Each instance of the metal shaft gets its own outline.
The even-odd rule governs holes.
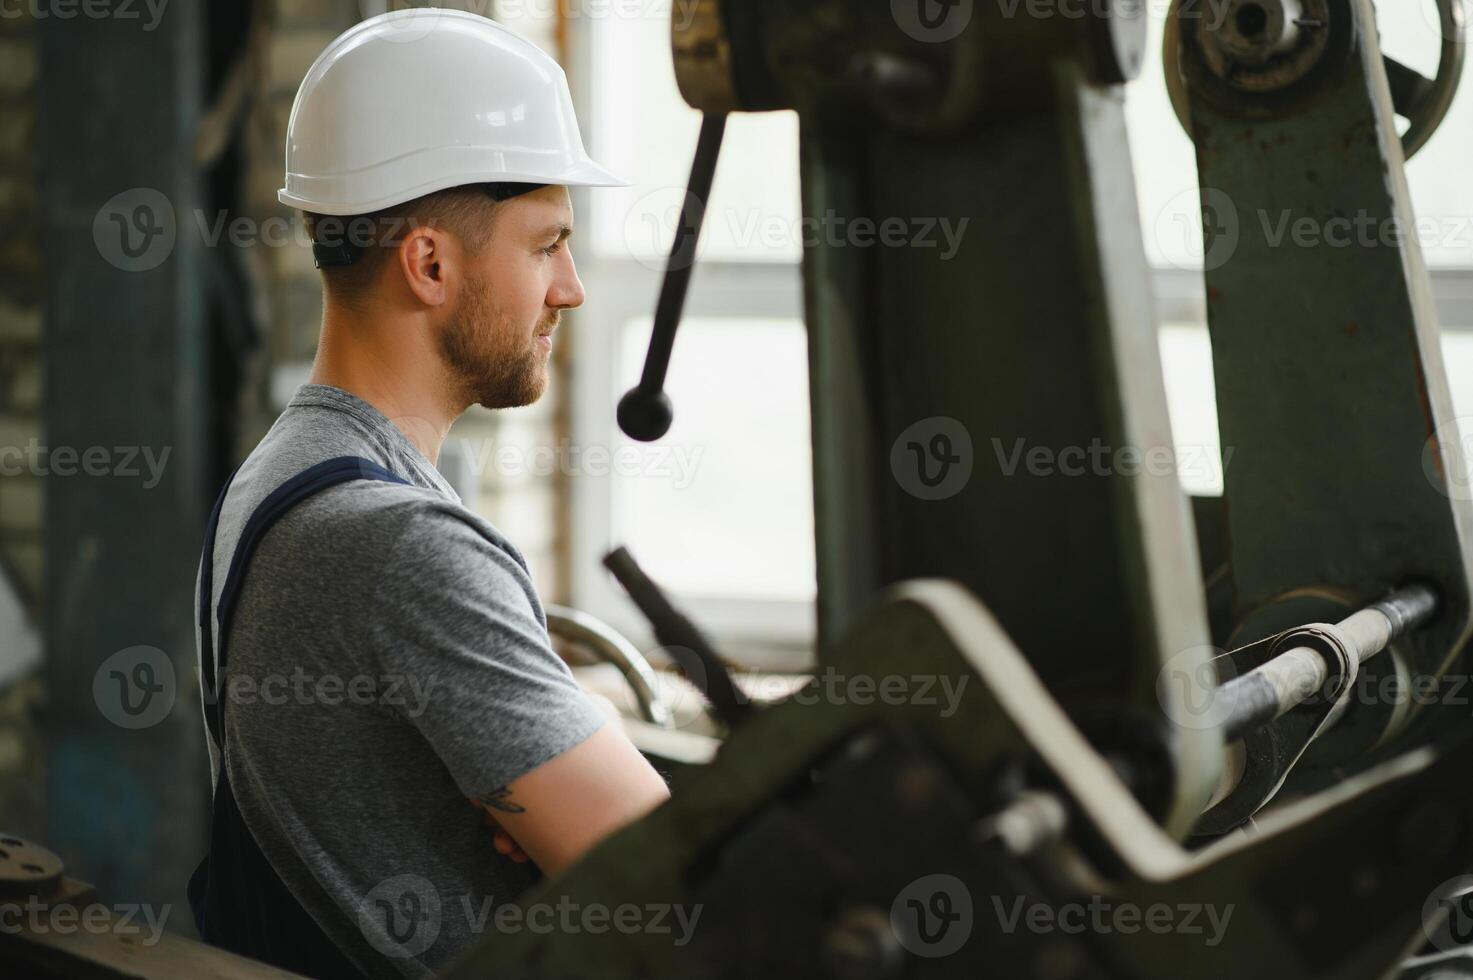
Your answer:
[[[1278,655],[1251,671],[1222,685],[1216,694],[1230,707],[1223,728],[1225,740],[1231,741],[1240,738],[1246,733],[1281,716],[1324,687],[1330,676],[1330,668],[1322,654],[1311,647],[1296,647]],[[1437,597],[1431,588],[1419,585],[1402,588],[1336,624],[1337,629],[1346,641],[1358,665],[1385,649],[1393,640],[1430,619],[1437,609]]]

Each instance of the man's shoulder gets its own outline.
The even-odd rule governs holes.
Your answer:
[[[490,562],[515,574],[526,574],[526,562],[519,551],[491,522],[431,488],[372,480],[355,480],[335,487],[298,506],[293,531],[337,544],[329,549],[376,565],[391,557],[400,577],[415,574],[454,576]]]
[[[334,424],[318,424],[287,412],[250,453],[235,474],[226,503],[230,523],[243,523],[261,504],[283,488],[336,461],[361,462],[361,470],[350,465],[338,474],[342,482],[317,489],[292,507],[282,519],[302,530],[320,529],[324,532],[378,537],[396,530],[419,514],[459,505],[439,490],[431,486],[369,438],[336,424],[339,420],[324,412]]]
[[[518,577],[527,573],[526,562],[517,549],[491,522],[466,508],[460,501],[418,479],[371,440],[337,437],[329,441],[305,438],[302,424],[277,425],[249,456],[235,476],[222,518],[222,527],[239,528],[268,496],[301,474],[332,459],[358,458],[370,464],[360,476],[321,490],[294,505],[281,519],[273,552],[284,561],[317,565],[325,561],[341,566],[341,570],[382,570],[392,554],[398,568],[426,568],[463,571],[490,561]],[[384,471],[409,482],[383,480]]]

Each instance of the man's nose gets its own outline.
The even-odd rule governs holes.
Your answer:
[[[548,305],[553,308],[562,309],[575,309],[583,305],[586,295],[582,284],[577,274],[576,268],[571,256],[567,256],[565,266],[560,271],[553,284],[548,297]]]

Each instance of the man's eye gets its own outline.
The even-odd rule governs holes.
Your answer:
[[[544,254],[552,255],[560,251],[562,247],[561,240],[541,249]]]

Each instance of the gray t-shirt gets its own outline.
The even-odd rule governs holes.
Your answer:
[[[294,507],[264,537],[249,568],[231,626],[225,707],[227,772],[244,821],[280,877],[328,936],[370,977],[427,977],[494,928],[494,912],[537,882],[536,870],[498,855],[482,813],[467,798],[491,798],[499,788],[587,739],[605,720],[549,645],[545,616],[522,556],[491,524],[465,508],[449,485],[397,427],[371,405],[339,388],[306,384],[238,471],[222,508],[212,566],[216,603],[244,523],[264,497],[295,474],[326,459],[352,455],[375,461],[413,485],[358,480],[331,488]],[[209,738],[213,780],[219,762]]]

